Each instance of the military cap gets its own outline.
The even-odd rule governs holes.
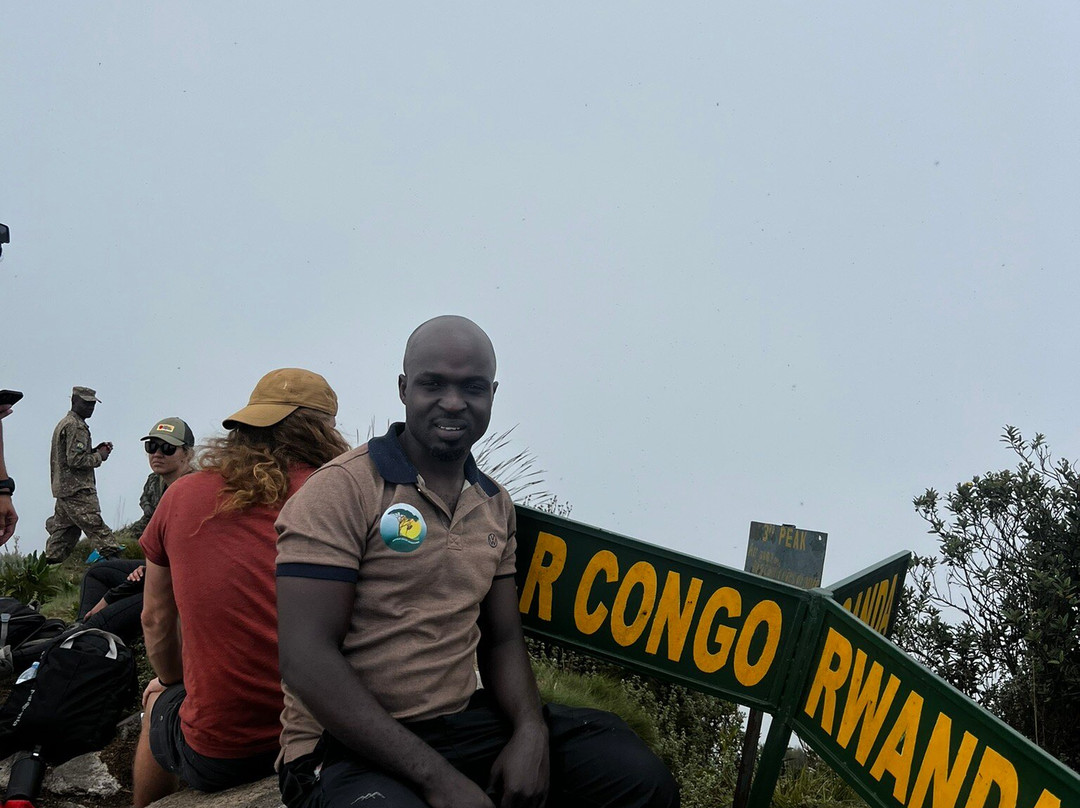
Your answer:
[[[72,396],[77,397],[85,401],[92,402],[96,402],[100,403],[100,399],[96,398],[96,391],[90,388],[82,386],[74,386],[72,389]]]

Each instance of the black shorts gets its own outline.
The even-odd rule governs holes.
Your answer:
[[[183,734],[179,713],[180,707],[187,695],[183,684],[176,684],[165,689],[154,704],[150,717],[149,744],[154,758],[162,768],[177,775],[192,788],[202,791],[213,792],[255,781],[274,774],[274,764],[277,753],[276,749],[250,757],[229,759],[204,756],[189,747]]]

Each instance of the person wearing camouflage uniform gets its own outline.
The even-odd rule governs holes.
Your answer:
[[[118,555],[121,550],[112,532],[101,517],[94,470],[108,458],[113,446],[107,441],[91,447],[91,435],[85,420],[92,415],[98,399],[93,389],[77,386],[72,389],[71,410],[58,424],[53,433],[50,462],[52,492],[56,499],[54,515],[45,522],[48,535],[45,552],[48,563],[60,563],[70,555],[81,534],[85,533],[102,558]]]

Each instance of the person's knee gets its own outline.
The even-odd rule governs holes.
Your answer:
[[[148,726],[153,707],[159,697],[165,690],[165,688],[157,677],[151,679],[144,691],[142,697],[143,721],[144,726]]]
[[[679,784],[667,766],[655,755],[651,755],[652,760],[647,762],[643,761],[643,765],[637,770],[638,776],[638,790],[644,800],[640,804],[649,808],[677,808],[680,804],[680,793]]]

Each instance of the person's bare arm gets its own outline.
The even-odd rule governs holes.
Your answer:
[[[355,584],[347,582],[283,576],[277,579],[280,669],[283,680],[294,690],[316,718],[335,738],[364,757],[381,770],[414,786],[432,808],[494,808],[493,804],[478,786],[456,770],[439,754],[390,715],[363,684],[339,649],[348,629],[354,604]]]
[[[4,493],[0,493],[0,546],[7,542],[14,534],[15,527],[18,520],[18,516],[13,504],[11,495]],[[0,479],[7,479],[9,475],[6,468],[4,457],[3,432],[2,423],[0,423]],[[12,412],[12,406],[6,405],[0,405],[0,420]]]
[[[549,750],[547,726],[543,718],[538,690],[528,657],[520,621],[517,592],[513,576],[496,579],[482,604],[480,617],[481,639],[477,654],[482,681],[513,726],[512,737],[492,767],[492,786],[502,794],[502,808],[535,808],[545,804],[549,785]]]
[[[160,682],[171,685],[183,680],[182,650],[182,639],[178,611],[174,595],[170,568],[147,561],[146,567],[142,623],[146,651],[150,663]]]

